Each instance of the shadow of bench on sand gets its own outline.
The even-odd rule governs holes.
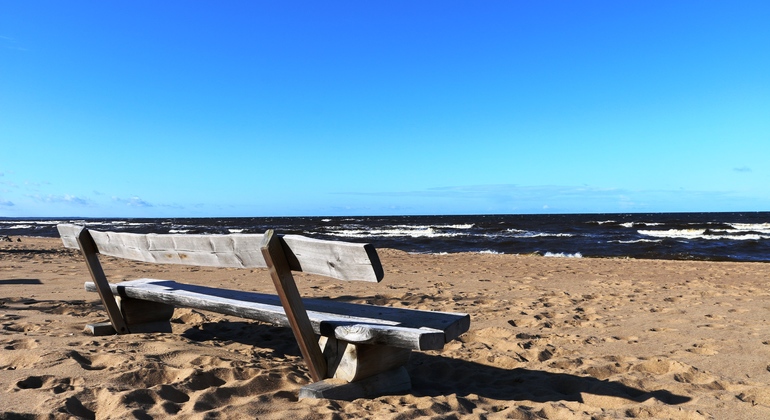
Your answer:
[[[565,373],[558,373],[522,368],[505,369],[463,360],[447,358],[442,356],[414,353],[408,367],[412,371],[425,371],[413,375],[412,394],[416,396],[435,396],[453,394],[464,396],[473,394],[497,400],[527,400],[541,403],[563,401],[585,402],[583,394],[620,398],[634,402],[642,402],[653,398],[665,404],[676,405],[691,401],[690,397],[674,394],[666,390],[647,391],[609,380],[602,380],[589,376],[581,376]]]
[[[584,394],[628,400],[628,404],[644,402],[652,398],[670,406],[690,402],[690,397],[675,394],[666,390],[648,391],[628,386],[619,382],[598,379],[593,377],[520,368],[508,369],[485,365],[474,362],[418,352],[413,352],[406,367],[412,377],[412,389],[409,394],[419,397],[423,396],[432,397],[447,395],[469,396],[474,394],[481,397],[506,401],[530,401],[543,403],[548,402],[571,401],[584,403]],[[203,324],[185,331],[182,336],[193,341],[232,342],[253,346],[260,349],[259,353],[273,357],[300,356],[290,329],[250,322],[223,321]]]
[[[41,280],[37,279],[0,279],[0,285],[38,285],[43,284]]]

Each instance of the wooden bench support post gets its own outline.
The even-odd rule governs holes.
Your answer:
[[[116,299],[123,319],[131,333],[145,333],[164,332],[168,333],[172,332],[170,320],[173,315],[174,306],[162,303],[124,297],[117,297]],[[104,323],[88,324],[85,331],[95,336],[113,335],[117,332],[109,321]]]
[[[96,245],[88,230],[84,228],[79,233],[77,237],[78,244],[86,261],[89,270],[101,300],[108,314],[110,322],[116,333],[121,334],[126,334],[130,332],[123,317],[110,287],[98,258]]]
[[[328,370],[327,376],[331,378],[302,387],[298,398],[320,398],[346,400],[351,400],[359,398],[372,398],[385,395],[392,395],[406,393],[411,389],[411,380],[404,366],[408,361],[412,350],[388,346],[350,343],[330,337],[321,337],[319,342],[327,361]]]
[[[168,332],[172,332],[170,321],[174,311],[174,306],[162,303],[136,299],[121,297],[120,302],[121,311],[131,333]]]
[[[373,398],[386,395],[395,395],[407,393],[411,388],[411,381],[408,373],[405,367],[401,366],[392,370],[385,372],[354,382],[349,383],[341,379],[328,379],[307,385],[301,388],[299,394],[299,399],[310,398],[318,398],[333,399],[351,401],[360,398]]]
[[[280,238],[274,234],[273,230],[269,230],[265,234],[260,248],[284,310],[301,352],[310,372],[312,378],[315,382],[325,379],[327,369],[325,360],[320,348],[315,334],[300,296],[288,262],[284,253]]]
[[[411,353],[410,349],[401,348],[383,345],[359,344],[346,342],[332,337],[321,337],[319,341],[328,365],[327,377],[331,378],[342,379],[348,382],[355,382],[393,369],[405,365],[408,361]]]

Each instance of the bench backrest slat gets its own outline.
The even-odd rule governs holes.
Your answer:
[[[143,234],[89,230],[99,254],[145,262],[217,267],[254,268],[267,267],[260,248],[264,234],[199,235],[177,234]],[[345,242],[320,240],[296,235],[285,235],[280,238],[291,270],[321,275],[343,280],[356,280],[378,282],[383,278],[384,272],[376,252],[372,245]],[[64,245],[69,248],[79,249],[77,238],[84,226],[63,224],[57,226]]]

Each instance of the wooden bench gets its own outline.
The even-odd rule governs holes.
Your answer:
[[[470,328],[469,314],[428,311],[339,302],[328,299],[301,299],[293,278],[292,270],[344,280],[379,282],[385,276],[377,254],[372,245],[320,240],[294,235],[278,236],[271,230],[263,234],[199,235],[173,234],[142,234],[96,231],[76,225],[64,224],[57,227],[65,247],[81,250],[93,280],[85,285],[86,290],[98,292],[109,318],[109,323],[89,324],[86,329],[96,335],[156,332],[171,332],[170,320],[175,307],[185,307],[236,316],[291,328],[314,383],[302,387],[299,397],[348,399],[406,392],[412,387],[405,366],[412,350],[438,350]],[[99,261],[98,254],[144,262],[239,268],[267,268],[278,295],[222,289],[156,279],[140,279],[109,284]]]

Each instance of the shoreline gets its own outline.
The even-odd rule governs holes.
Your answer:
[[[46,419],[50,413],[96,418],[115,418],[135,415],[205,417],[310,418],[320,416],[395,418],[421,416],[477,418],[617,418],[646,417],[683,418],[770,418],[770,293],[766,288],[770,266],[759,262],[726,262],[608,258],[550,258],[527,255],[466,253],[414,254],[392,249],[378,249],[386,274],[381,284],[333,283],[298,274],[297,283],[304,296],[326,296],[359,302],[470,313],[471,330],[439,352],[414,352],[407,368],[414,384],[410,394],[352,401],[295,400],[300,386],[310,380],[289,331],[210,313],[180,309],[174,313],[173,334],[141,334],[93,338],[81,332],[85,324],[106,318],[95,295],[81,289],[89,275],[79,253],[64,248],[56,238],[23,237],[21,242],[0,242],[0,319],[1,323],[0,384],[8,397],[0,401],[0,418],[20,415]],[[105,271],[111,281],[150,276],[236,289],[271,292],[271,282],[261,270],[226,270],[166,265],[154,266],[102,258]]]

